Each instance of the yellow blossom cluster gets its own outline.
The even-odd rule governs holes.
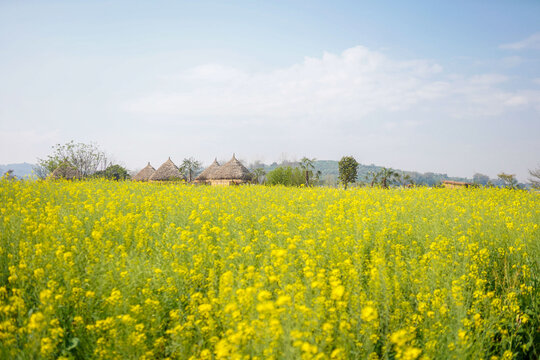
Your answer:
[[[468,359],[539,358],[540,198],[538,193],[497,189],[350,189],[265,187],[261,186],[215,187],[149,183],[94,181],[80,182],[0,181],[0,358],[83,359]]]

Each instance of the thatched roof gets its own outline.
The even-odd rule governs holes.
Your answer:
[[[212,175],[210,179],[213,180],[244,180],[249,181],[252,179],[252,175],[246,167],[238,161],[233,154],[232,159],[228,162],[222,166],[217,169]]]
[[[469,185],[473,185],[473,183],[457,181],[446,180],[442,182],[443,184],[458,185],[464,186]]]
[[[132,179],[132,180],[137,181],[148,181],[149,179],[156,171],[151,165],[148,161],[148,165],[138,172]]]
[[[172,162],[170,158],[165,162],[149,177],[149,181],[162,181],[179,180],[184,179],[183,175],[180,172],[177,166]]]
[[[74,167],[67,162],[63,162],[51,173],[50,177],[54,179],[66,179],[68,180],[77,179],[81,177],[79,170]]]
[[[216,158],[213,163],[200,174],[196,177],[195,181],[205,181],[211,179],[215,172],[220,168],[220,164],[216,161],[218,160]]]

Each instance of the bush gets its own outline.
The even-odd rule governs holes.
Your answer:
[[[119,165],[111,165],[104,170],[98,171],[93,174],[93,177],[98,178],[102,178],[112,180],[126,180],[130,178],[130,176],[127,170],[123,167]]]
[[[293,168],[289,166],[285,167],[279,167],[271,171],[267,175],[267,185],[274,185],[295,186],[299,186],[304,184],[304,175],[299,168]]]

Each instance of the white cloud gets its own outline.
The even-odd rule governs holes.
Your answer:
[[[467,76],[446,74],[439,64],[426,60],[399,61],[391,59],[381,53],[358,46],[346,50],[340,54],[324,53],[321,58],[305,58],[303,62],[288,67],[267,72],[252,73],[216,64],[203,65],[188,70],[178,76],[173,76],[177,91],[165,93],[156,93],[141,97],[125,104],[128,111],[137,113],[178,117],[182,119],[204,121],[240,121],[247,118],[251,122],[269,120],[280,122],[297,122],[308,121],[312,124],[357,120],[378,112],[393,113],[412,109],[419,110],[435,109],[458,118],[499,115],[508,109],[526,105],[537,100],[538,95],[503,90],[498,87],[509,79],[502,74],[482,74]]]
[[[511,50],[538,49],[540,49],[540,33],[536,33],[522,40],[513,43],[505,44],[498,46],[502,49]]]

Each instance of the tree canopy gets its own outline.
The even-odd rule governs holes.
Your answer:
[[[83,178],[92,175],[97,171],[106,169],[108,165],[108,160],[104,152],[95,144],[91,143],[88,144],[71,142],[64,144],[57,144],[53,146],[53,152],[44,159],[38,159],[37,165],[34,169],[35,174],[41,178],[45,178],[57,168],[61,164],[66,163],[78,170],[78,171]]]
[[[267,179],[266,184],[270,185],[299,186],[304,184],[304,175],[299,168],[293,168],[289,166],[284,167],[279,167],[271,171],[267,175]]]
[[[503,186],[506,188],[511,189],[517,189],[518,187],[518,182],[514,174],[507,174],[503,172],[502,172],[496,176],[503,182]]]
[[[93,174],[93,177],[109,179],[110,180],[125,180],[130,179],[130,176],[127,170],[123,167],[119,165],[109,165],[105,170],[101,170],[97,171]]]
[[[300,166],[303,170],[305,175],[305,184],[306,186],[310,186],[310,176],[312,175],[314,168],[314,164],[316,160],[315,158],[311,159],[306,157],[303,157],[300,162]]]
[[[188,158],[185,158],[182,163],[180,167],[180,172],[185,176],[188,181],[188,182],[192,182],[193,176],[201,167],[202,163],[201,162],[196,160],[192,157]]]
[[[357,176],[357,170],[359,163],[351,156],[343,156],[339,162],[339,179],[346,189],[348,184],[356,182]]]

